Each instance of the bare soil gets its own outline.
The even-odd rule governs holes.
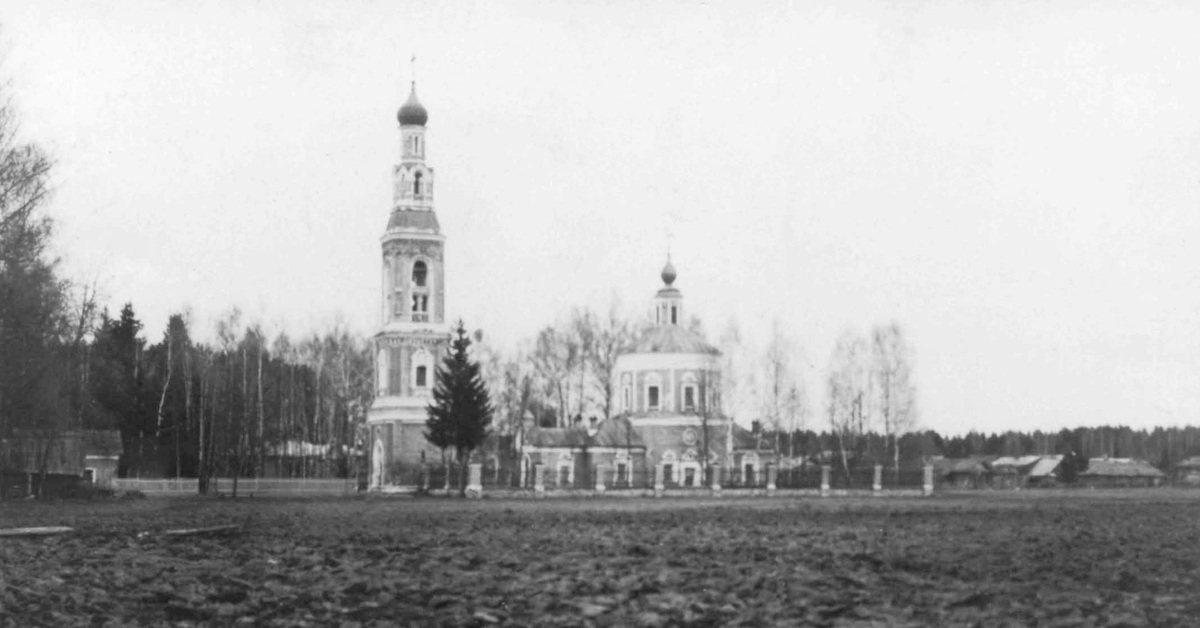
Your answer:
[[[0,503],[0,527],[74,525],[72,535],[0,541],[0,623],[6,626],[157,625],[371,626],[375,625],[820,626],[1188,626],[1200,621],[1200,492],[1155,490],[986,493],[899,499],[587,499],[523,501],[392,498],[90,501],[46,503]],[[177,537],[162,534],[171,529],[221,526],[240,523],[237,531]]]

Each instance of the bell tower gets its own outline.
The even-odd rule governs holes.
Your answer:
[[[389,219],[381,241],[382,256],[380,330],[374,337],[376,398],[367,416],[371,435],[372,487],[415,484],[422,461],[436,451],[423,438],[427,404],[431,403],[435,369],[449,347],[450,334],[445,322],[444,242],[434,208],[434,171],[426,162],[426,137],[427,111],[418,99],[414,80],[409,96],[397,113],[400,133],[400,161],[393,169],[393,194]]]

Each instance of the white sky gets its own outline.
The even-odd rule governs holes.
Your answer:
[[[437,210],[448,244],[449,311],[509,347],[575,305],[605,306],[614,293],[630,308],[646,305],[658,285],[669,234],[688,310],[702,318],[714,342],[731,317],[760,338],[778,317],[804,347],[817,418],[823,401],[821,378],[838,332],[897,319],[915,344],[923,426],[953,432],[1121,423],[1138,426],[1200,422],[1200,85],[1200,6],[1192,2],[874,2],[728,3],[652,2],[559,3],[41,2],[0,3],[4,64],[27,137],[43,144],[58,160],[53,208],[66,267],[77,277],[99,279],[112,309],[129,300],[157,340],[169,313],[190,305],[207,334],[214,316],[234,305],[292,332],[316,328],[339,314],[366,334],[377,324],[380,237],[390,209],[390,170],[400,151],[394,112],[407,94],[410,53],[418,54],[418,91],[429,112],[429,160],[437,174]]]

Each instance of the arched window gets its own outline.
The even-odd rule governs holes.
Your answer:
[[[415,287],[426,287],[426,283],[428,271],[426,263],[423,261],[418,261],[413,264],[412,281]]]
[[[421,184],[422,174],[421,172],[417,172],[414,177],[414,181],[413,192],[414,197],[419,197],[421,194]]]
[[[423,387],[427,386],[427,367],[423,365],[416,367],[415,374],[415,386],[419,387]]]

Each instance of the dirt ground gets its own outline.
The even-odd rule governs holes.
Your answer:
[[[0,625],[163,625],[368,626],[374,625],[823,626],[1082,626],[1197,625],[1200,614],[1200,492],[1155,491],[983,493],[926,498],[709,500],[635,499],[514,501],[391,498],[202,500],[180,499],[0,504],[0,528],[37,525],[74,525],[75,534],[37,539],[0,539]],[[166,538],[165,529],[240,523],[241,530],[224,535]]]

